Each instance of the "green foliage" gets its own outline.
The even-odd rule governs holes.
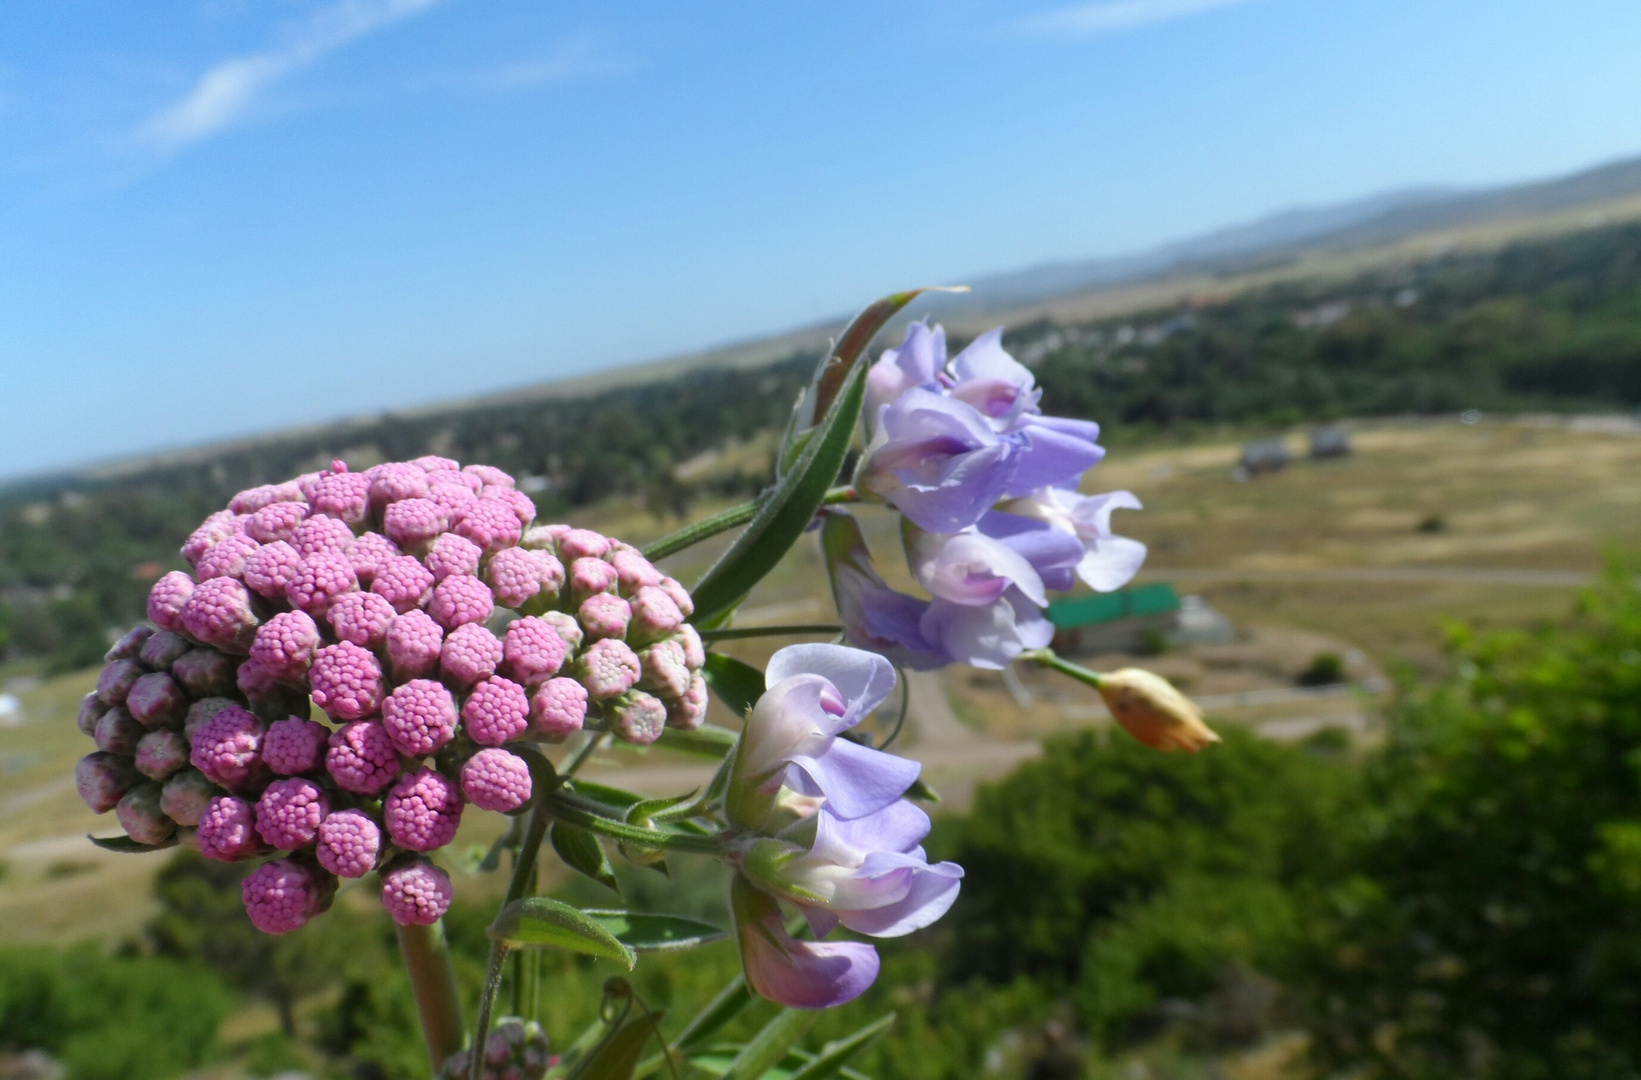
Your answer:
[[[44,1049],[63,1062],[70,1080],[166,1080],[207,1061],[216,1053],[216,1029],[231,1006],[231,998],[220,981],[205,967],[152,956],[109,957],[88,943],[66,951],[43,948],[0,948],[0,1047]]]
[[[1455,632],[1456,674],[1448,683],[1408,699],[1393,719],[1391,744],[1370,771],[1376,812],[1351,859],[1358,872],[1332,892],[1337,923],[1317,970],[1329,1053],[1341,1060],[1370,1061],[1395,1076],[1446,1076],[1469,1071],[1522,1079],[1635,1075],[1641,1064],[1641,738],[1641,596],[1623,572],[1615,572],[1610,588],[1588,598],[1570,625],[1478,638]]]

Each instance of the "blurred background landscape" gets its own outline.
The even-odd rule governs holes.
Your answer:
[[[963,896],[948,920],[885,949],[886,975],[867,996],[819,1022],[818,1039],[894,1010],[896,1026],[854,1064],[876,1078],[1641,1077],[1641,685],[1641,157],[1591,118],[1633,117],[1637,87],[1614,74],[1606,92],[1564,87],[1586,113],[1520,113],[1517,127],[1472,133],[1451,101],[1427,140],[1553,147],[1472,171],[1436,164],[1410,134],[1400,173],[1386,173],[1371,131],[1355,143],[1380,186],[1269,183],[1241,156],[1225,184],[1267,192],[1257,214],[1206,196],[1173,226],[1139,231],[1079,196],[1056,205],[1070,238],[987,256],[939,248],[909,263],[890,240],[852,238],[874,270],[848,278],[825,254],[815,289],[760,295],[740,322],[677,310],[703,283],[631,280],[636,297],[587,308],[574,288],[536,313],[519,293],[498,293],[484,312],[521,311],[506,349],[480,333],[467,382],[460,348],[409,343],[425,313],[380,305],[329,346],[301,348],[273,312],[354,306],[369,290],[262,297],[272,308],[209,315],[200,349],[185,346],[192,303],[132,316],[153,297],[138,265],[99,309],[110,267],[66,275],[62,254],[0,268],[0,365],[13,392],[0,467],[0,1078],[419,1077],[425,1062],[387,921],[359,886],[303,932],[269,939],[244,921],[235,867],[168,852],[139,858],[93,849],[84,835],[114,831],[76,797],[71,765],[87,748],[73,717],[112,638],[142,617],[144,597],[195,525],[239,490],[344,460],[354,469],[431,452],[508,469],[547,519],[586,525],[640,544],[759,492],[793,400],[842,323],[836,303],[924,282],[883,275],[1001,267],[917,308],[961,344],[996,325],[1044,389],[1044,410],[1100,421],[1108,451],[1088,490],[1132,489],[1146,506],[1115,521],[1151,550],[1139,580],[1111,598],[1076,594],[1051,607],[1061,650],[1094,667],[1150,666],[1199,700],[1226,743],[1194,757],[1156,755],[1114,729],[1095,692],[1037,670],[914,675],[902,745],[942,797],[930,851],[967,867]],[[50,98],[18,60],[0,82],[0,130],[18,136],[1,183],[18,198],[1,213],[26,252],[85,199],[103,216],[172,175],[159,232],[195,236],[184,263],[233,199],[185,213],[186,187],[231,189],[336,87],[249,97],[374,33],[456,17],[430,4],[285,5],[265,53],[235,53],[226,37],[267,32],[244,5],[205,5],[200,47],[264,66],[212,68],[152,121],[169,143],[66,195],[28,107]],[[1006,14],[1015,38],[1058,28],[1110,69],[1153,71],[1171,33],[1234,45],[1283,18],[1347,51],[1351,32],[1303,4],[1122,0]],[[617,236],[610,259],[686,266],[804,277],[803,244],[779,228],[756,257],[762,209],[717,239]],[[459,896],[448,920],[468,990],[482,979],[485,922],[505,883],[477,867],[498,826],[471,815],[448,861]],[[1554,23],[1537,80],[1563,69],[1567,42],[1592,41],[1580,78],[1596,79],[1633,17],[1600,36],[1531,5],[1505,5],[1470,44],[1496,62]],[[599,108],[560,84],[638,78],[613,38],[554,30],[557,67],[513,71],[525,89],[553,88],[544,113]],[[737,626],[825,620],[831,607],[817,549],[802,543],[741,609]],[[736,968],[731,944],[644,962],[633,982],[651,1006],[690,1016]],[[623,889],[683,913],[722,919],[724,880],[708,867],[661,875],[620,863]],[[541,1019],[561,1044],[593,1017],[608,965],[560,956]],[[696,761],[626,748],[595,757],[588,775],[667,795],[707,779]],[[121,32],[10,15],[40,40],[96,42],[66,56],[95,69]],[[1049,93],[1107,107],[1109,70],[1056,55]],[[770,25],[747,14],[736,32],[831,47],[852,23]],[[282,257],[250,271],[228,258],[220,269],[247,297],[289,272]],[[188,174],[219,132],[247,158],[223,175]],[[513,214],[536,237],[568,225],[574,199]],[[1347,64],[1329,98],[1345,118],[1375,109]],[[623,187],[610,201],[686,217],[687,177],[667,203]],[[1369,41],[1381,65],[1413,72],[1425,46]],[[1464,107],[1489,120],[1534,84],[1501,85]],[[712,542],[668,560],[669,572],[690,583],[718,553]],[[892,525],[865,515],[869,538],[895,584]],[[579,343],[625,319],[645,324],[596,357]],[[1225,73],[1172,68],[1161,78],[1184,94]],[[249,80],[239,105],[211,98],[211,75]],[[447,297],[453,334],[478,318],[459,286]],[[550,883],[581,902],[615,901],[587,880]],[[772,637],[726,647],[756,663],[787,641]],[[1138,184],[1159,164],[1137,153],[1112,166]],[[1241,104],[1282,115],[1280,80]],[[378,349],[353,352],[370,319],[391,329]],[[1214,184],[1157,193],[1156,215]],[[422,229],[388,207],[369,231]],[[376,105],[355,93],[341,108],[366,127]],[[1065,250],[1104,224],[1122,243],[1095,245]],[[985,93],[957,109],[986,130]],[[452,48],[474,49],[475,31],[457,19]],[[1015,213],[984,187],[971,206]],[[776,207],[802,218],[803,189]],[[1037,140],[1048,173],[1069,170]],[[1330,127],[1310,149],[1337,155]]]

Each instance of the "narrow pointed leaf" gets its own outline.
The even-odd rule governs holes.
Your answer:
[[[105,850],[122,853],[145,853],[163,850],[177,845],[179,841],[175,834],[160,843],[154,844],[141,843],[125,835],[103,838],[92,836],[88,834],[87,838],[96,846]]]
[[[747,663],[720,653],[708,652],[702,672],[709,688],[738,716],[744,719],[765,690],[765,675]]]
[[[631,1080],[648,1042],[657,1036],[658,1029],[665,1012],[650,1012],[626,1018],[592,1051],[583,1059],[569,1075],[569,1080]]]
[[[669,728],[664,730],[655,746],[697,756],[721,759],[732,750],[738,738],[738,732],[714,725],[704,724],[691,732]]]
[[[585,829],[555,821],[549,835],[554,850],[565,864],[620,895],[620,888],[608,856],[594,834]]]
[[[815,1057],[792,1075],[791,1080],[822,1080],[839,1074],[853,1056],[889,1029],[895,1020],[895,1013],[890,1013],[846,1038],[828,1043]]]
[[[819,1010],[784,1009],[746,1044],[723,1075],[726,1080],[758,1080],[785,1058],[789,1050],[819,1021]]]
[[[676,951],[689,949],[720,940],[727,936],[726,931],[707,923],[680,916],[613,910],[586,910],[585,914],[602,924],[619,941],[638,952]]]
[[[690,620],[698,626],[710,626],[733,609],[780,560],[809,525],[841,469],[851,443],[864,398],[864,366],[858,364],[845,380],[840,393],[806,445],[748,526],[693,589],[694,612]]]
[[[617,788],[582,779],[575,779],[566,789],[586,799],[609,806],[617,813],[623,815],[631,807],[644,801],[643,796]]]
[[[557,947],[620,962],[630,971],[637,959],[632,951],[617,939],[600,923],[578,909],[547,897],[530,897],[507,904],[486,932],[491,938],[510,947]]]
[[[906,798],[927,802],[933,804],[939,804],[943,801],[939,793],[925,782],[922,778],[917,778],[904,794]]]

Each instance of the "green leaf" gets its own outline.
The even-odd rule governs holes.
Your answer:
[[[644,796],[584,779],[576,779],[568,785],[567,789],[584,798],[609,806],[616,812],[624,815],[627,810],[643,801]]]
[[[565,864],[620,895],[620,886],[613,872],[613,867],[606,853],[594,834],[586,829],[556,821],[550,829],[549,837],[554,850]]]
[[[544,811],[556,820],[585,828],[600,836],[637,847],[658,850],[679,850],[698,854],[721,855],[721,842],[704,830],[686,823],[670,824],[664,827],[634,825],[599,812],[600,805],[579,799],[572,793],[556,792],[542,799],[540,804]]]
[[[819,1010],[799,1010],[787,1008],[781,1011],[750,1041],[745,1045],[723,1075],[726,1080],[757,1080],[780,1063],[791,1049],[819,1020]]]
[[[744,719],[764,692],[766,680],[764,674],[745,662],[719,653],[707,652],[702,673],[709,688],[738,716]]]
[[[791,1080],[820,1080],[837,1075],[854,1055],[889,1029],[896,1019],[892,1012],[846,1038],[829,1042],[814,1058],[793,1074]]]
[[[180,841],[175,833],[157,844],[143,844],[126,835],[104,838],[96,837],[88,834],[87,838],[96,846],[105,850],[122,853],[143,853],[154,852],[176,846]]]
[[[712,725],[704,724],[693,731],[686,731],[670,728],[665,729],[660,738],[654,745],[667,749],[698,756],[721,759],[732,750],[738,738],[736,731]]]
[[[636,952],[680,951],[693,948],[720,940],[727,936],[726,931],[707,923],[680,916],[613,910],[589,910],[583,913],[603,925],[615,938]]]
[[[635,954],[599,922],[578,909],[547,897],[528,897],[506,905],[486,932],[491,938],[509,947],[558,947],[620,962],[630,971],[636,962]]]
[[[695,610],[690,621],[706,626],[735,607],[781,559],[809,525],[844,463],[864,399],[865,365],[856,365],[843,384],[842,390],[814,434],[758,513],[692,591]]]
[[[665,1012],[647,1012],[634,1017],[629,1015],[585,1058],[570,1072],[568,1080],[631,1080],[637,1067],[645,1046],[652,1038],[658,1038],[658,1029]]]

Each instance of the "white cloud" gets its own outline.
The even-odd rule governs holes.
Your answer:
[[[347,43],[431,7],[439,0],[341,0],[286,28],[281,44],[262,52],[226,59],[206,71],[187,95],[148,120],[139,131],[139,137],[162,150],[175,150],[216,133],[232,124],[260,92],[289,73],[311,63]]]
[[[1025,18],[1015,24],[1018,29],[1031,33],[1061,36],[1096,36],[1117,33],[1156,23],[1170,21],[1209,11],[1249,3],[1253,0],[1100,0],[1096,2],[1070,5]]]
[[[624,62],[600,56],[590,39],[576,39],[560,46],[544,57],[500,66],[474,75],[473,84],[479,90],[495,92],[515,91],[574,79],[624,73],[630,66]]]

